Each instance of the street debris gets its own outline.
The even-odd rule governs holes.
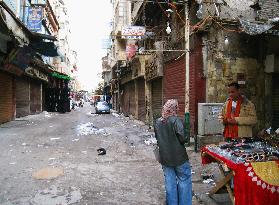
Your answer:
[[[98,150],[97,148],[98,155],[105,155],[106,154],[106,150],[103,148],[99,148]]]
[[[144,143],[147,145],[153,145],[157,144],[157,141],[155,137],[152,137],[152,138],[144,140]]]
[[[50,138],[51,141],[58,140],[61,138],[59,137],[55,138]]]
[[[94,124],[89,122],[87,123],[78,125],[77,129],[78,135],[78,136],[83,135],[88,135],[93,134],[97,135],[99,134],[108,135],[108,134],[104,129],[100,129],[93,125]]]
[[[32,176],[34,179],[42,180],[45,179],[54,179],[60,176],[63,176],[64,175],[64,171],[63,168],[55,168],[51,167],[47,167],[42,169],[41,169],[36,172],[33,173]]]
[[[203,180],[204,185],[205,184],[209,184],[213,182],[214,182],[214,180],[209,178],[210,179]]]
[[[87,154],[87,151],[81,151],[81,153],[86,154]]]
[[[17,162],[11,162],[8,164],[13,165],[17,164],[15,163]]]
[[[73,139],[72,142],[76,142],[80,140],[79,138],[75,138],[77,139]]]
[[[79,189],[74,187],[70,187],[69,190],[63,190],[59,189],[55,186],[52,186],[48,189],[47,189],[37,192],[37,193],[34,198],[30,201],[32,205],[59,205],[68,205],[78,203],[82,198],[82,196]]]

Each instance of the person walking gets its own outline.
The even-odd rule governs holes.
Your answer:
[[[178,101],[175,99],[170,99],[164,104],[162,111],[162,117],[158,118],[155,123],[154,129],[159,149],[160,162],[162,166],[163,171],[165,178],[166,200],[168,205],[192,205],[192,187],[191,172],[191,168],[185,146],[183,145],[187,142],[187,138],[184,133],[184,128],[183,124],[181,120],[177,115],[178,109]]]
[[[228,93],[229,97],[225,103],[220,114],[219,113],[219,118],[220,122],[224,124],[224,132],[223,134],[226,141],[230,141],[232,139],[243,138],[248,137],[252,137],[252,126],[257,123],[257,118],[254,104],[250,101],[243,95],[241,95],[239,83],[234,82],[228,85]]]

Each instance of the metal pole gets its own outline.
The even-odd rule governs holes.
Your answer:
[[[185,2],[185,48],[186,52],[185,57],[185,69],[186,73],[185,80],[185,123],[186,133],[185,133],[188,140],[188,146],[190,143],[190,121],[189,102],[189,83],[190,79],[189,56],[189,36],[190,32],[188,8],[188,2],[189,1]]]

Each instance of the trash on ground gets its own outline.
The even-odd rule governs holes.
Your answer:
[[[62,139],[59,137],[57,138],[50,138],[51,141]]]
[[[89,122],[87,123],[78,125],[77,129],[78,135],[78,136],[83,135],[87,135],[94,134],[98,135],[99,134],[107,134],[105,130],[104,129],[100,129],[93,125],[94,124]]]
[[[79,138],[75,138],[77,139],[73,139],[72,142],[76,142],[80,140]]]
[[[103,148],[99,148],[98,150],[97,148],[98,155],[105,155],[106,154],[106,150]]]
[[[35,179],[39,179],[37,180],[46,179],[54,179],[60,176],[63,176],[64,175],[64,171],[63,168],[55,168],[51,167],[48,167],[41,169],[33,173],[32,176]]]
[[[74,187],[70,187],[69,190],[65,190],[59,189],[55,186],[51,186],[49,189],[41,190],[43,191],[38,191],[34,198],[30,201],[32,205],[55,205],[53,204],[66,205],[75,204],[79,202],[82,198],[82,196],[80,190],[80,189]]]
[[[8,164],[13,165],[17,164],[15,163],[17,162],[11,162]]]
[[[83,151],[80,153],[87,154],[87,151]]]
[[[155,137],[152,137],[152,138],[144,140],[144,143],[147,145],[153,145],[157,144],[157,141]]]
[[[207,179],[202,181],[204,182],[202,183],[207,184],[211,184],[209,183],[213,182],[215,181],[212,179]]]

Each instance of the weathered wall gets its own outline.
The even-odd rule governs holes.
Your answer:
[[[257,127],[263,127],[265,119],[265,101],[263,97],[265,94],[265,82],[264,67],[261,58],[261,40],[256,37],[252,37],[244,34],[232,33],[228,33],[212,28],[210,32],[208,33],[206,42],[208,59],[205,73],[207,80],[207,102],[224,102],[227,98],[227,85],[234,81],[243,82],[242,89],[243,93],[255,104],[259,122]],[[225,42],[226,36],[228,40],[226,44]]]
[[[260,20],[266,20],[274,18],[279,16],[279,1],[277,0],[259,0],[260,11],[259,9],[258,14]]]
[[[214,16],[218,16],[223,19],[235,19],[239,17],[249,20],[255,19],[256,15],[256,13],[254,9],[250,7],[250,6],[255,4],[255,0],[225,0],[223,1],[219,1],[220,3],[219,4],[207,3],[208,2],[213,2],[211,1],[203,1],[202,10],[201,8],[203,18],[209,15]]]

